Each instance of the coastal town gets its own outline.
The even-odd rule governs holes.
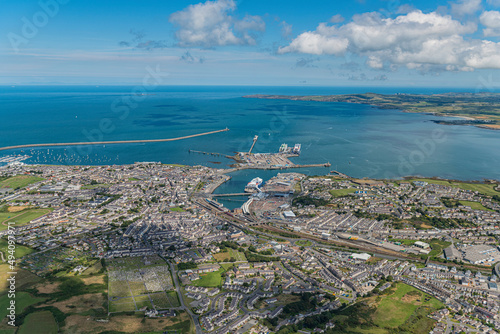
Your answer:
[[[413,333],[416,327],[429,333],[497,333],[500,329],[499,249],[500,189],[497,181],[469,183],[449,180],[412,178],[397,180],[356,179],[340,173],[312,176],[294,172],[282,172],[267,180],[249,182],[243,206],[230,210],[217,201],[216,189],[231,178],[227,170],[198,166],[167,165],[156,162],[142,162],[126,165],[89,166],[29,165],[15,161],[0,167],[0,227],[2,259],[6,263],[9,237],[15,238],[16,252],[15,264],[19,271],[33,276],[34,282],[23,286],[23,293],[45,300],[45,308],[55,308],[72,320],[82,315],[73,312],[74,307],[58,308],[65,299],[58,295],[53,305],[45,282],[82,278],[89,280],[94,272],[102,276],[102,303],[93,307],[98,310],[85,315],[86,322],[108,331],[115,317],[134,315],[140,321],[152,321],[185,324],[186,329],[164,327],[167,333],[336,333],[355,332],[361,326]],[[376,306],[409,310],[408,314],[377,316]],[[18,309],[18,316],[25,315],[42,305],[41,301],[26,309]]]

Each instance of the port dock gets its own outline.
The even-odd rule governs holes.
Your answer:
[[[333,174],[339,176],[343,178],[352,178],[346,174],[340,172],[335,170],[333,170],[329,172],[331,173],[329,174]]]
[[[329,163],[326,163],[322,164],[292,164],[284,166],[252,165],[247,165],[241,164],[232,168],[229,172],[247,169],[251,169],[272,170],[279,170],[297,168],[308,168],[325,167],[329,167],[332,165]]]

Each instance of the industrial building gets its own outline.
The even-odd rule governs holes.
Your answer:
[[[477,264],[492,263],[498,261],[500,258],[500,253],[495,246],[487,245],[477,245],[467,248],[464,252],[464,259],[469,262],[473,264]]]

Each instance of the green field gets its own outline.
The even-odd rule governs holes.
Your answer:
[[[93,265],[86,269],[82,274],[85,275],[91,275],[96,274],[101,271],[102,267],[103,268],[101,263],[100,261],[96,261]]]
[[[151,303],[151,300],[157,309],[167,309],[177,307],[181,306],[180,305],[177,294],[177,292],[173,291],[168,292],[159,292],[146,295],[137,296],[124,298],[119,299],[110,301],[110,312],[129,312],[138,310],[143,307],[147,307],[151,310],[153,306]]]
[[[214,257],[217,261],[226,262],[233,258],[237,261],[247,261],[247,260],[244,253],[238,251],[231,248],[228,248],[226,252],[218,253],[213,255]]]
[[[453,184],[455,185],[462,189],[467,190],[477,191],[481,193],[489,196],[500,195],[500,192],[494,190],[495,185],[491,184],[480,184],[460,183],[456,183],[458,184]]]
[[[185,212],[185,210],[179,207],[173,207],[169,209],[171,210],[169,211],[178,212]]]
[[[222,268],[217,271],[201,275],[199,280],[193,281],[193,285],[195,286],[212,287],[218,287],[222,285],[222,278],[221,274],[225,272],[226,271]]]
[[[294,243],[298,246],[311,246],[312,244],[312,242],[308,240],[299,240]]]
[[[234,265],[233,263],[221,263],[220,266],[226,271],[227,271],[235,266]]]
[[[473,210],[477,210],[490,211],[494,212],[494,210],[484,207],[481,203],[477,202],[460,200],[461,201],[459,201],[462,205],[471,207]]]
[[[56,334],[58,331],[58,326],[54,318],[54,317],[50,311],[42,311],[29,314],[24,320],[24,322],[19,329],[18,334],[32,334],[34,333],[39,334]]]
[[[44,180],[44,179],[39,177],[27,175],[18,175],[9,178],[2,181],[0,181],[0,188],[12,188],[14,189],[26,187],[27,185],[38,182]]]
[[[17,292],[14,299],[16,303],[16,314],[21,314],[25,308],[31,305],[36,304],[45,300],[45,298],[33,297],[29,293],[25,292]],[[11,300],[6,293],[0,297],[0,317],[1,319],[5,318],[8,313],[7,307],[8,307]]]
[[[15,334],[16,330],[15,328],[13,329],[0,329],[0,334]]]
[[[25,246],[19,245],[15,245],[15,258],[18,259],[24,256],[33,252],[35,251],[31,248]],[[0,239],[0,251],[3,252],[5,257],[7,257],[8,243],[8,241],[4,239]]]
[[[358,190],[356,189],[350,188],[348,189],[338,189],[330,190],[329,193],[334,197],[342,197],[356,192]]]
[[[194,333],[195,331],[190,319],[164,328],[164,332],[168,332],[171,331],[174,333]]]
[[[179,307],[180,305],[178,297],[176,291],[171,291],[167,292],[162,292],[154,294],[149,295],[153,301],[153,302],[157,308],[164,308]]]
[[[436,310],[445,307],[440,301],[408,285],[401,283],[395,283],[392,287],[380,294],[376,294],[370,297],[360,299],[354,304],[334,312],[332,319],[336,325],[332,333],[339,333],[392,334],[397,333],[428,334],[436,321],[427,317],[431,313]]]
[[[148,309],[152,309],[152,305],[148,295],[143,295],[145,296],[135,296],[134,299],[136,303],[137,309],[142,309],[140,308],[147,307]]]
[[[444,305],[435,298],[431,298],[429,301],[425,302],[423,298],[424,294],[418,290],[408,285],[399,283],[397,284],[394,292],[388,295],[383,295],[382,299],[377,307],[375,312],[373,315],[373,320],[376,325],[383,328],[395,328],[403,325],[418,308],[422,306],[428,306],[434,309],[444,307]],[[405,300],[409,293],[420,297],[414,296]]]
[[[136,311],[136,308],[132,298],[131,297],[129,298],[125,298],[115,301],[110,301],[109,304],[109,311],[112,312],[127,312]]]
[[[404,180],[407,182],[419,181],[423,181],[428,183],[449,186],[459,188],[465,190],[477,191],[485,195],[491,196],[496,195],[500,195],[500,192],[494,190],[495,184],[470,183],[458,182],[444,180],[440,180],[421,178],[416,178],[418,179]]]
[[[0,212],[0,231],[6,230],[8,227],[7,222],[11,221],[17,224],[10,226],[21,226],[26,224],[35,219],[48,213],[52,211],[52,209],[45,208],[47,209],[26,209],[22,211],[10,213],[11,212]]]

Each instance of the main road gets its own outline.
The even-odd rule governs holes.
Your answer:
[[[194,326],[195,324],[196,332],[198,334],[202,334],[202,330],[199,321],[199,317],[192,312],[189,307],[185,305],[184,300],[182,294],[180,290],[180,285],[178,281],[177,274],[177,273],[174,266],[171,262],[167,261],[169,263],[172,276],[174,284],[175,284],[177,294],[182,308],[186,310],[193,320]]]
[[[56,143],[34,144],[15,145],[13,146],[0,147],[0,151],[7,150],[24,148],[39,147],[67,146],[95,145],[108,144],[116,144],[139,143],[166,142],[174,141],[192,138],[202,136],[223,132],[230,130],[227,128],[224,129],[184,136],[175,138],[157,139],[128,140],[114,141],[106,141],[84,142]]]

